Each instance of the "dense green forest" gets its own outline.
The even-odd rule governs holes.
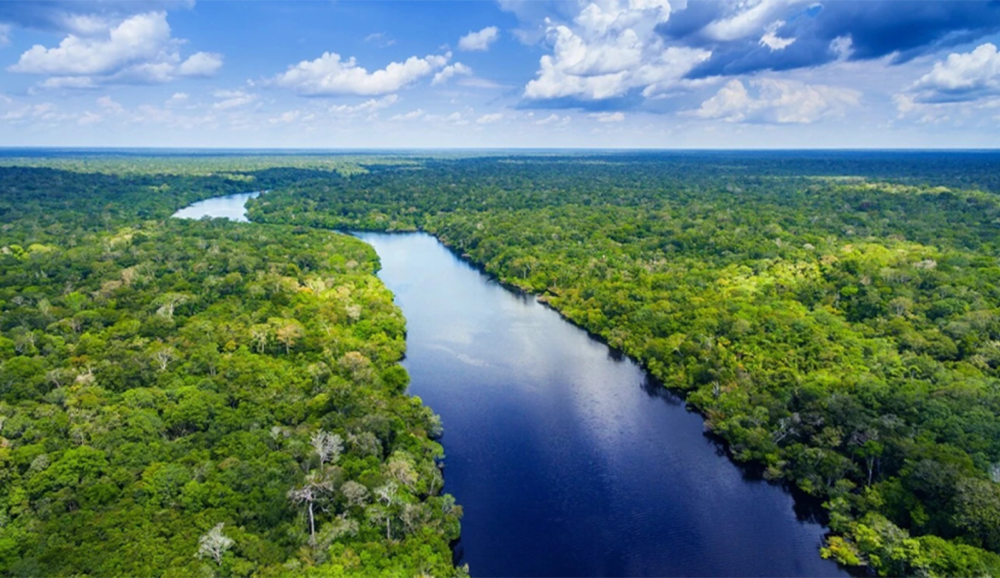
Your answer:
[[[418,170],[386,167],[347,179],[306,176],[251,202],[251,217],[259,222],[380,230],[427,230],[504,282],[535,293],[566,316],[647,365],[667,386],[685,392],[712,432],[725,440],[734,459],[761,467],[769,479],[791,484],[824,501],[833,533],[822,553],[852,567],[864,565],[883,575],[1000,575],[1000,205],[995,195],[995,156],[858,154],[718,155],[667,155],[429,160]]]
[[[418,399],[404,395],[409,377],[398,363],[404,352],[405,323],[390,294],[374,275],[379,263],[373,249],[355,239],[324,231],[208,220],[192,222],[166,218],[176,209],[200,198],[246,190],[252,175],[209,175],[174,162],[174,171],[123,174],[31,168],[0,168],[0,576],[115,576],[454,575],[450,542],[458,537],[461,507],[442,492],[440,422]]]
[[[460,509],[441,489],[437,419],[417,401],[404,396],[403,320],[374,274],[378,260],[369,247],[323,229],[426,230],[509,285],[531,291],[572,320],[645,364],[667,387],[683,392],[735,458],[824,502],[832,534],[821,554],[883,575],[1000,576],[1000,204],[996,153],[723,153],[696,153],[407,157],[280,158],[100,156],[2,159],[0,171],[0,453],[0,574],[121,574],[449,574]],[[196,199],[246,190],[270,190],[250,203],[252,224],[170,221],[169,212]]]

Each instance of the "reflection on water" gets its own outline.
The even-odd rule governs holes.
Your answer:
[[[197,202],[176,212],[172,216],[177,218],[198,219],[205,217],[218,218],[225,218],[240,222],[248,222],[245,204],[249,200],[260,195],[260,191],[254,192],[242,193],[212,198]]]
[[[533,300],[508,291],[461,261],[429,235],[357,234],[374,246],[382,261],[381,278],[396,296],[408,322],[406,366],[412,377],[411,391],[441,415],[445,427],[446,485],[466,511],[458,554],[476,576],[820,576],[845,575],[817,554],[824,528],[797,518],[790,494],[746,475],[717,451],[717,445],[705,436],[701,417],[686,410],[681,400],[653,382],[643,370]]]

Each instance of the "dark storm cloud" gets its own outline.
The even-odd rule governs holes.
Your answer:
[[[12,24],[21,27],[52,31],[77,33],[86,32],[86,27],[78,17],[118,19],[140,13],[181,8],[189,8],[194,5],[195,0],[0,0],[0,22]]]
[[[682,44],[712,48],[714,57],[690,72],[689,78],[742,74],[763,70],[786,70],[824,64],[840,57],[830,44],[837,38],[851,38],[848,60],[868,60],[894,54],[894,63],[901,63],[932,51],[972,41],[1000,31],[1000,0],[985,1],[869,1],[845,0],[811,4],[796,4],[774,12],[765,26],[781,20],[786,23],[774,31],[780,38],[795,39],[794,43],[781,50],[774,50],[761,44],[762,30],[738,40],[727,41],[710,38],[705,26],[732,16],[724,4],[711,2],[693,2],[674,16],[661,30],[667,38]]]

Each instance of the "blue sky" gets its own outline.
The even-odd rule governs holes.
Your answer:
[[[997,147],[1000,142],[1000,1],[904,0],[738,0],[408,1],[218,2],[186,0],[4,1],[0,3],[0,146],[95,146],[328,148],[501,147],[685,148],[910,147]]]

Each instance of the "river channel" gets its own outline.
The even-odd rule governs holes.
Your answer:
[[[468,563],[474,576],[847,576],[834,563],[820,559],[818,551],[825,528],[798,512],[789,492],[751,476],[731,462],[717,444],[704,434],[703,420],[660,385],[651,382],[644,370],[528,296],[511,292],[454,255],[431,235],[356,233],[377,251],[382,267],[379,276],[394,295],[407,320],[407,352],[404,364],[412,378],[410,389],[443,418],[446,490],[463,506],[462,537],[455,550],[459,563]],[[176,215],[242,217],[246,195],[207,200]]]

